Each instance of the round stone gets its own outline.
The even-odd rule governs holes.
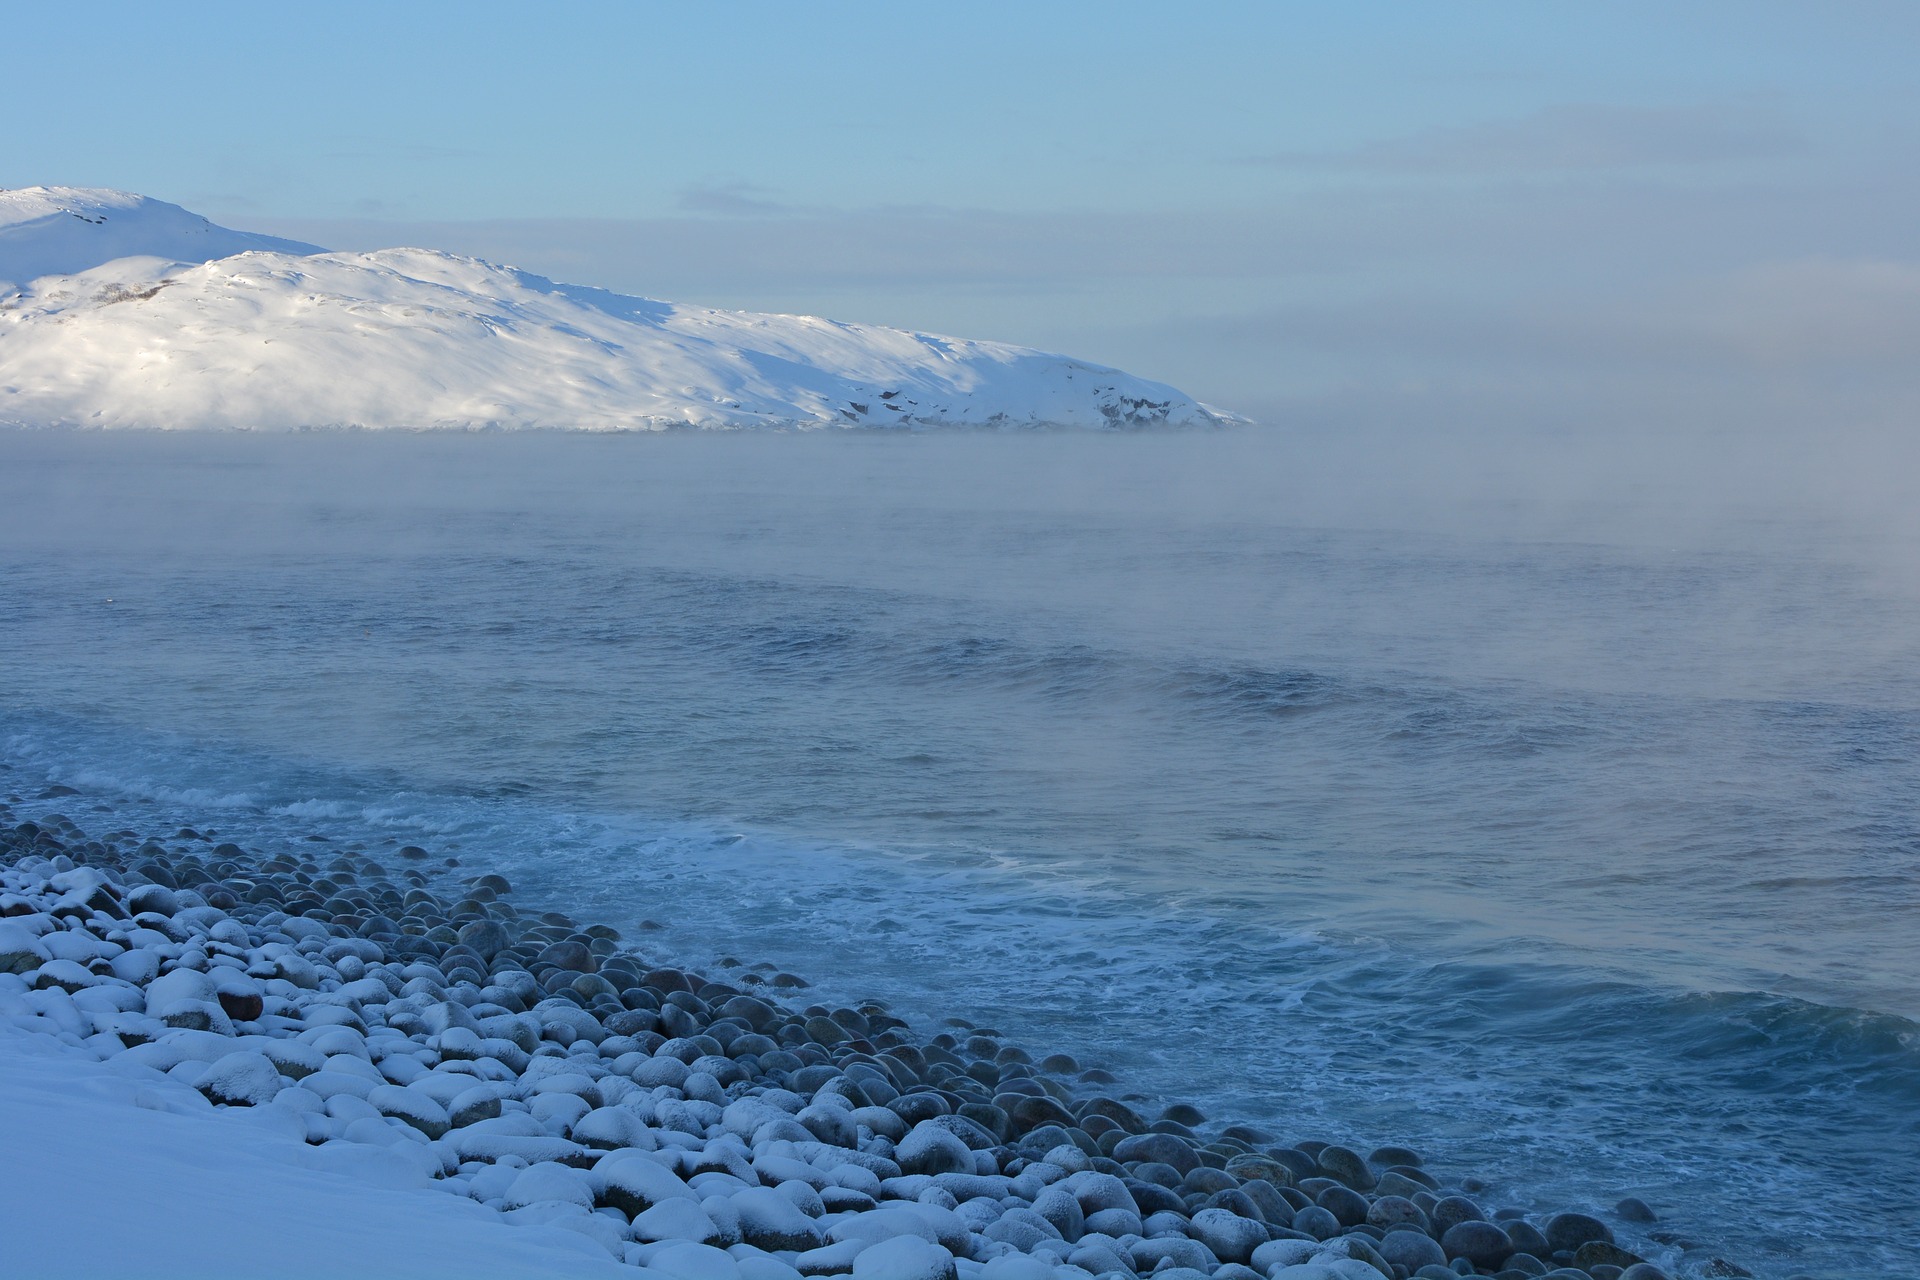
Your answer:
[[[1388,1230],[1376,1250],[1391,1264],[1405,1268],[1410,1273],[1418,1272],[1422,1267],[1433,1266],[1445,1267],[1448,1258],[1439,1243],[1423,1232],[1409,1229]]]
[[[1144,1217],[1160,1212],[1186,1213],[1185,1201],[1172,1190],[1159,1184],[1133,1178],[1125,1184],[1140,1215]]]
[[[490,919],[482,919],[467,924],[458,931],[457,942],[469,948],[483,959],[490,960],[501,951],[511,945],[511,939],[502,925]]]
[[[1010,1129],[1015,1133],[1025,1133],[1050,1125],[1066,1128],[1075,1125],[1075,1117],[1050,1096],[1023,1096],[1005,1108]]]
[[[1139,1180],[1167,1188],[1178,1193],[1183,1185],[1180,1173],[1170,1165],[1155,1161],[1137,1163],[1133,1175]]]
[[[564,970],[570,973],[592,973],[597,966],[592,952],[583,944],[576,941],[568,940],[553,943],[540,952],[534,962],[536,972],[544,967]]]
[[[1240,1194],[1255,1205],[1261,1217],[1272,1224],[1283,1227],[1290,1226],[1296,1208],[1273,1184],[1261,1179],[1252,1179],[1243,1184]]]
[[[1450,1196],[1438,1201],[1428,1212],[1432,1230],[1442,1234],[1458,1223],[1484,1220],[1485,1216],[1477,1204],[1465,1197]]]
[[[1300,1148],[1276,1148],[1268,1148],[1265,1154],[1290,1172],[1295,1183],[1323,1175],[1316,1160],[1312,1154]]]
[[[1256,1248],[1268,1240],[1268,1232],[1263,1224],[1234,1214],[1222,1208],[1205,1208],[1196,1212],[1191,1218],[1191,1236],[1204,1244],[1221,1262],[1246,1263]]]
[[[1175,1135],[1152,1132],[1131,1136],[1121,1141],[1114,1149],[1113,1158],[1121,1163],[1154,1162],[1171,1166],[1182,1178],[1201,1163],[1190,1144]]]
[[[1285,1164],[1263,1155],[1248,1154],[1234,1157],[1227,1162],[1227,1171],[1244,1181],[1258,1179],[1277,1187],[1292,1186],[1296,1180],[1294,1174]]]
[[[179,911],[178,899],[174,891],[158,883],[138,886],[129,891],[126,900],[126,909],[132,914],[151,912],[170,917]]]
[[[1316,1199],[1318,1206],[1333,1214],[1343,1227],[1353,1227],[1367,1221],[1370,1211],[1369,1203],[1364,1195],[1345,1186],[1333,1186],[1325,1189]]]
[[[1370,1190],[1376,1185],[1377,1177],[1364,1158],[1350,1148],[1334,1145],[1323,1148],[1317,1155],[1318,1166],[1327,1175],[1359,1191]]]
[[[1553,1253],[1577,1251],[1582,1245],[1596,1241],[1611,1244],[1614,1239],[1612,1231],[1605,1223],[1589,1215],[1575,1212],[1557,1214],[1547,1222],[1544,1233],[1550,1249]]]
[[[1369,1163],[1383,1167],[1404,1166],[1419,1168],[1423,1162],[1421,1157],[1411,1149],[1399,1146],[1384,1146],[1374,1150],[1368,1158]]]
[[[872,1245],[860,1252],[853,1261],[853,1280],[956,1280],[956,1268],[953,1256],[943,1247],[918,1235],[899,1235]]]
[[[1388,1230],[1401,1225],[1411,1226],[1423,1232],[1429,1230],[1429,1222],[1426,1214],[1409,1199],[1397,1196],[1382,1196],[1373,1201],[1367,1212],[1365,1221],[1384,1230]]]
[[[1609,1241],[1591,1240],[1574,1251],[1573,1266],[1590,1271],[1596,1266],[1612,1266],[1625,1268],[1645,1260]]]
[[[806,1018],[804,1029],[806,1036],[815,1043],[828,1046],[836,1045],[849,1038],[847,1030],[831,1018],[821,1015]]]
[[[263,997],[257,993],[247,992],[219,991],[216,997],[220,1006],[230,1019],[238,1021],[251,1021],[259,1018],[264,1010]]]
[[[1204,1124],[1206,1117],[1202,1112],[1189,1104],[1175,1103],[1164,1109],[1160,1118],[1190,1127]]]
[[[1129,1134],[1145,1133],[1147,1126],[1144,1118],[1125,1104],[1108,1097],[1097,1095],[1079,1104],[1074,1111],[1084,1124],[1090,1116],[1101,1116],[1111,1121]]]
[[[1449,1259],[1463,1258],[1476,1267],[1496,1271],[1504,1261],[1515,1252],[1507,1234],[1495,1224],[1478,1220],[1460,1221],[1446,1230],[1439,1243]]]
[[[1318,1240],[1328,1240],[1340,1234],[1343,1228],[1335,1215],[1319,1205],[1313,1205],[1300,1210],[1294,1215],[1291,1226],[1293,1230],[1305,1233]]]
[[[919,1123],[897,1145],[894,1158],[906,1174],[972,1173],[974,1167],[971,1152],[965,1142],[950,1130],[929,1119]]]
[[[1246,1194],[1236,1189],[1216,1192],[1207,1198],[1204,1207],[1225,1209],[1241,1217],[1264,1222],[1266,1216],[1264,1210]]]
[[[1551,1245],[1542,1232],[1524,1220],[1517,1219],[1501,1222],[1517,1252],[1543,1259],[1550,1257],[1553,1251]]]
[[[275,1064],[258,1052],[240,1050],[225,1055],[211,1064],[194,1085],[213,1102],[236,1106],[256,1106],[270,1102],[283,1086],[284,1082]]]

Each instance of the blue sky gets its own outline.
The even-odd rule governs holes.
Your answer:
[[[1914,4],[1348,4],[366,4],[16,6],[6,19],[12,127],[0,132],[0,184],[114,185],[175,201],[225,222],[352,248],[422,242],[652,296],[818,313],[1025,341],[1109,361],[1263,413],[1395,412],[1442,401],[1461,413],[1537,415],[1573,388],[1614,414],[1737,412],[1699,399],[1735,377],[1789,378],[1766,402],[1818,403],[1837,378],[1867,417],[1911,408],[1901,372],[1919,334],[1920,94],[1910,67],[1920,16]]]

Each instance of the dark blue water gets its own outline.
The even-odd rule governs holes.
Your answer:
[[[931,1023],[955,1013],[1113,1069],[1132,1088],[1304,1138],[1417,1145],[1438,1165],[1487,1179],[1489,1206],[1602,1208],[1638,1194],[1699,1251],[1621,1233],[1684,1272],[1718,1254],[1768,1276],[1920,1275],[1920,746],[1920,611],[1906,526],[1784,488],[1748,494],[1666,473],[1583,484],[1483,443],[1480,465],[1416,445],[1245,434],[1206,437],[682,438],[0,436],[0,793],[31,799],[55,780],[85,793],[46,804],[88,823],[213,826],[229,837],[423,843],[504,869],[528,894],[613,923],[662,956],[774,962],[835,993],[879,996]]]

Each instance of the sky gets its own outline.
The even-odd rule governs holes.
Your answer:
[[[1517,425],[1573,433],[1899,430],[1920,405],[1920,78],[1911,73],[1920,6],[1902,3],[1421,3],[1009,4],[555,3],[18,6],[6,16],[11,127],[0,131],[0,185],[115,186],[179,203],[224,223],[353,250],[414,243],[506,261],[559,279],[681,301],[823,315],[1027,343],[1117,365],[1269,422]]]

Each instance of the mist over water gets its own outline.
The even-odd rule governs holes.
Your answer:
[[[0,792],[30,799],[53,780],[86,792],[47,804],[90,826],[89,806],[261,840],[421,841],[502,870],[539,899],[620,925],[641,946],[702,963],[764,960],[935,1021],[955,1013],[1117,1070],[1127,1086],[1304,1138],[1405,1143],[1494,1183],[1486,1202],[1544,1210],[1642,1195],[1681,1233],[1768,1276],[1920,1270],[1904,1189],[1920,1172],[1920,531],[1900,501],[1900,450],[1869,439],[1767,449],[1740,438],[1550,439],[1523,433],[1365,429],[1178,436],[288,436],[0,434]]]

